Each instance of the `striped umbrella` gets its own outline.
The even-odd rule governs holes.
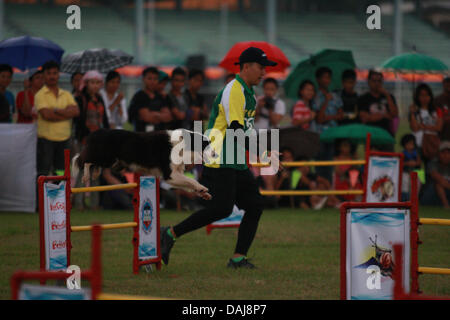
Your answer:
[[[90,70],[97,70],[104,73],[114,70],[117,68],[130,64],[134,57],[120,50],[104,49],[99,49],[95,48],[66,55],[62,60],[61,71],[68,73],[80,72],[84,73]]]

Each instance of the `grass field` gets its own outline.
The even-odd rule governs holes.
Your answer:
[[[143,272],[136,276],[132,274],[132,230],[108,230],[103,232],[103,292],[188,299],[339,299],[339,210],[312,211],[283,209],[265,211],[261,219],[259,229],[253,245],[248,255],[257,266],[258,270],[230,270],[226,268],[227,261],[233,251],[236,239],[237,229],[214,230],[209,237],[203,229],[186,235],[178,240],[173,249],[169,266],[163,266],[162,270],[147,274]],[[0,213],[0,299],[10,299],[10,277],[16,269],[37,270],[39,266],[38,214],[10,213]],[[450,228],[437,226],[420,226],[420,238],[424,242],[419,249],[419,262],[421,266],[450,267]],[[98,222],[102,223],[132,221],[132,212],[114,211],[80,212],[74,211],[71,218],[73,225],[83,225]],[[90,262],[90,233],[72,233],[72,263],[88,269]],[[424,275],[420,277],[420,288],[427,294],[450,295],[450,276]],[[190,213],[161,210],[161,225],[178,223]],[[421,217],[450,218],[450,212],[437,208],[423,208],[419,209]]]

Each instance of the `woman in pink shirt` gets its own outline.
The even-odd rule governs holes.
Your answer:
[[[293,108],[292,117],[292,123],[294,126],[298,126],[306,130],[313,130],[313,122],[315,118],[316,114],[313,110],[313,99],[315,95],[315,87],[313,83],[309,80],[305,80],[300,84],[298,92],[299,99],[296,103]]]

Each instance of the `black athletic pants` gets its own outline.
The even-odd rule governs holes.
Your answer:
[[[235,203],[239,209],[246,210],[239,228],[235,253],[239,254],[246,255],[253,241],[263,209],[263,198],[259,191],[256,180],[250,170],[237,170],[229,168],[214,168],[204,167],[200,183],[207,187],[213,198],[209,201],[201,200],[204,209],[199,210],[177,225],[173,227],[175,233],[177,237],[205,226],[215,221],[228,217],[232,212]]]

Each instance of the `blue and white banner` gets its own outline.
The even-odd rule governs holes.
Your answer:
[[[66,181],[62,181],[57,184],[46,182],[44,185],[44,222],[45,244],[46,270],[65,270],[67,267],[67,261],[66,214]]]
[[[245,210],[243,210],[239,209],[235,204],[234,206],[231,215],[226,218],[216,221],[211,225],[218,226],[234,225],[238,225],[241,223]]]
[[[371,156],[369,159],[369,164],[368,168],[366,202],[372,203],[387,202],[399,202],[400,165],[400,159],[396,157],[385,157]]]
[[[393,278],[393,271],[395,270],[393,244],[402,244],[404,249],[403,253],[404,259],[404,276],[405,290],[409,293],[410,243],[410,219],[409,210],[403,209],[352,209],[347,213],[346,220],[347,229],[346,240],[346,261],[347,299],[378,300],[392,299],[394,283]]]
[[[158,206],[156,194],[157,194],[156,189],[157,186],[155,177],[146,176],[148,177],[140,176],[140,191],[139,196],[140,200],[139,207],[139,241],[138,256],[140,260],[145,260],[157,258],[157,218]]]
[[[20,288],[18,299],[21,300],[91,300],[91,291],[88,289],[83,289],[71,290],[63,287],[43,286],[37,285],[23,284]]]

